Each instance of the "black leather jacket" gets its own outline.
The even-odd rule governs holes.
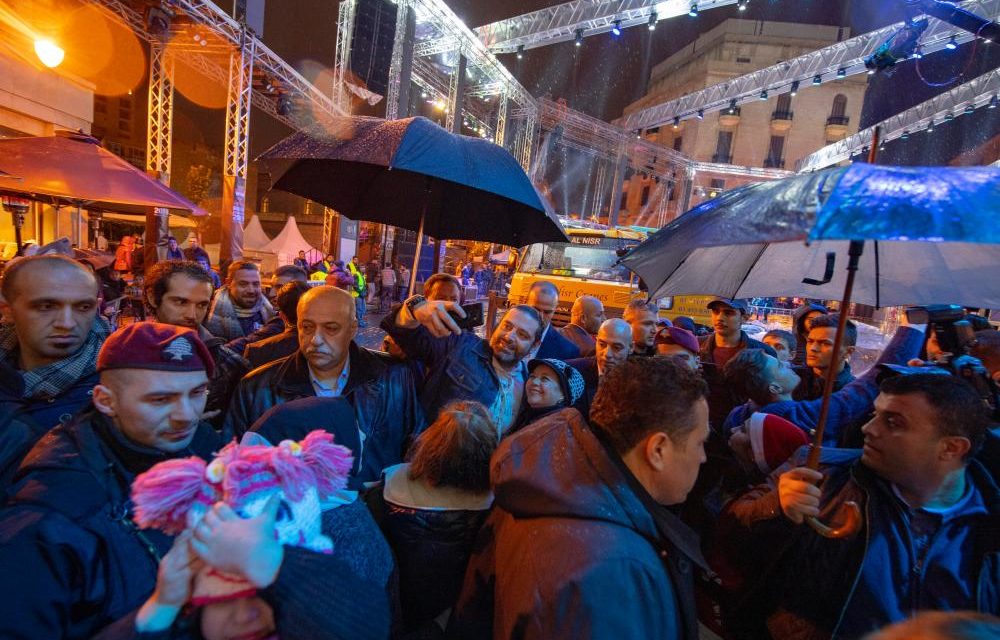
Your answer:
[[[357,474],[369,481],[377,480],[382,469],[401,462],[411,440],[427,426],[417,396],[415,382],[411,368],[351,343],[350,347],[350,367],[348,381],[343,393],[353,407],[360,433],[361,451],[353,452],[363,460]],[[260,416],[275,405],[302,398],[315,396],[305,357],[298,350],[293,354],[252,371],[239,383],[225,420],[223,432],[228,437],[241,437]]]

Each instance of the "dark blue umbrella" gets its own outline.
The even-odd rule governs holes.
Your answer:
[[[568,241],[555,215],[510,152],[488,141],[450,133],[423,117],[390,121],[367,117],[336,118],[322,131],[294,133],[261,155],[260,159],[296,160],[274,186],[328,206],[349,218],[373,221],[418,231],[417,253],[423,233],[436,238],[479,240],[518,247],[535,242]],[[416,278],[416,265],[410,278]]]

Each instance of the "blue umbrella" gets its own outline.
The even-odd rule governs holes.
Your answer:
[[[367,117],[336,118],[322,131],[294,133],[261,155],[260,159],[296,160],[274,186],[328,206],[349,218],[379,222],[418,231],[417,250],[411,275],[411,292],[415,281],[422,235],[438,238],[477,240],[519,247],[534,242],[568,241],[551,207],[541,197],[515,159],[503,148],[485,140],[452,134],[427,119],[421,117],[390,121]]]
[[[1000,169],[985,167],[950,167],[910,168],[859,163],[733,190],[686,213],[634,249],[622,262],[645,280],[654,296],[697,293],[739,297],[754,295],[796,295],[834,298],[821,292],[840,283],[833,280],[838,255],[848,258],[843,282],[842,309],[848,309],[867,240],[873,244],[861,289],[869,303],[880,304],[893,295],[893,304],[954,301],[1000,301],[1000,227],[996,223],[1000,209]],[[811,517],[808,522],[822,535],[836,538],[854,535],[860,528],[860,510],[855,503],[845,503],[840,527],[830,527]],[[827,377],[821,409],[807,466],[817,469],[834,377]],[[840,351],[847,315],[842,313],[833,351]],[[800,277],[814,272],[822,264],[822,277]]]

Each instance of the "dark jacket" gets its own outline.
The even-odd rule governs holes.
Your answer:
[[[549,639],[574,638],[603,639],[698,638],[692,578],[694,563],[704,565],[695,536],[678,520],[650,497],[617,456],[596,437],[576,410],[570,409],[552,415],[503,441],[493,458],[491,474],[496,498],[495,506],[479,537],[448,632],[455,638]]]
[[[804,325],[805,317],[809,312],[817,311],[826,315],[830,311],[824,306],[819,304],[811,303],[800,306],[792,312],[792,330],[796,340],[796,348],[792,360],[793,364],[798,365],[805,365],[806,355],[806,344],[807,332]]]
[[[96,371],[82,377],[58,396],[47,398],[22,398],[23,381],[20,372],[4,362],[0,362],[0,408],[8,407],[12,410],[23,410],[30,419],[46,430],[61,423],[66,423],[81,409],[90,403],[94,386],[99,383],[99,376]]]
[[[0,403],[0,491],[5,490],[24,458],[31,449],[45,434],[50,429],[34,421],[25,409],[16,405],[5,403]]]
[[[811,367],[805,366],[795,366],[794,370],[799,376],[801,381],[792,395],[795,400],[810,400],[822,397],[825,379],[815,373]],[[845,363],[844,367],[840,372],[834,382],[833,392],[839,391],[855,379],[849,363]]]
[[[554,326],[550,326],[546,332],[535,358],[551,358],[561,360],[566,360],[581,357],[579,348],[572,342],[564,337]]]
[[[292,354],[299,348],[297,332],[296,328],[286,328],[283,332],[256,342],[246,344],[243,355],[248,362],[251,370]]]
[[[793,526],[782,515],[775,490],[763,491],[757,496],[759,520],[744,522],[759,545],[786,545],[765,583],[751,590],[755,600],[751,606],[763,613],[775,612],[767,622],[773,636],[792,640],[817,634],[852,639],[923,609],[972,609],[995,615],[1000,614],[1000,490],[986,469],[975,459],[968,464],[966,477],[975,489],[965,507],[953,517],[944,520],[930,540],[923,567],[915,565],[908,508],[894,494],[889,484],[859,462],[860,450],[841,457],[837,463],[822,468],[826,477],[822,487],[821,519],[827,521],[843,502],[854,501],[861,507],[863,524],[860,533],[842,540],[825,539],[807,526]],[[877,585],[866,584],[861,572],[870,577],[881,576]]]
[[[699,357],[702,363],[702,374],[709,387],[709,395],[708,399],[710,424],[716,429],[720,427],[734,407],[746,401],[746,397],[739,395],[731,385],[726,382],[724,372],[714,363],[714,352],[716,348],[714,334],[709,334],[700,340],[701,347]],[[745,331],[741,331],[741,337],[737,352],[746,349],[762,349],[768,354],[776,357],[776,353],[770,346],[749,337]]]
[[[585,390],[578,403],[579,410],[585,417],[589,417],[589,410],[595,396],[599,382],[599,372],[595,356],[586,357],[568,360],[567,363],[575,368],[580,372],[585,384]]]
[[[215,425],[221,427],[223,420],[222,414],[227,410],[236,387],[240,380],[249,370],[248,364],[243,357],[229,348],[223,340],[212,335],[203,327],[198,326],[199,335],[212,356],[215,366],[209,382],[209,391],[205,411],[218,411],[219,415],[210,421]]]
[[[286,323],[280,316],[276,315],[271,318],[258,329],[249,335],[238,337],[228,342],[227,346],[238,354],[244,354],[245,348],[249,345],[280,334],[286,330]]]
[[[590,334],[583,328],[574,324],[567,324],[558,330],[561,336],[576,345],[580,352],[579,357],[587,357],[594,356],[596,351],[596,342],[595,337]]]
[[[900,327],[873,367],[832,396],[824,436],[824,444],[836,445],[847,427],[856,423],[870,411],[878,392],[877,377],[880,371],[880,364],[904,364],[910,359],[916,357],[924,341],[924,333],[906,326]],[[757,411],[781,416],[808,432],[817,426],[822,399],[800,401],[792,400],[777,401],[760,408],[751,401],[733,409],[723,424],[723,432],[727,434]]]
[[[383,480],[368,492],[366,501],[395,555],[399,566],[401,609],[405,631],[415,631],[426,626],[441,614],[453,606],[457,598],[474,541],[489,511],[492,500],[492,494],[479,495],[448,487],[438,488],[408,477],[409,465],[401,464],[385,470]]]
[[[354,452],[361,461],[357,476],[371,482],[377,480],[382,470],[401,461],[410,441],[423,430],[426,424],[417,398],[412,368],[357,346],[353,341],[350,346],[349,378],[343,393],[353,407],[363,444],[361,453]],[[292,355],[252,371],[239,383],[224,424],[224,434],[240,436],[272,406],[293,400],[315,396],[305,357],[298,351]]]
[[[492,363],[493,355],[487,341],[470,332],[439,338],[434,337],[423,327],[403,328],[396,325],[397,310],[383,318],[381,326],[403,350],[410,357],[425,364],[427,375],[420,401],[429,422],[433,422],[444,405],[455,400],[473,400],[489,407],[493,404],[500,389],[500,382]]]
[[[97,631],[139,607],[154,589],[159,559],[171,546],[171,538],[150,530],[140,532],[131,520],[130,486],[135,475],[168,458],[198,455],[206,459],[222,444],[213,429],[202,422],[189,448],[172,456],[129,443],[104,417],[91,408],[66,425],[58,426],[41,439],[24,460],[9,491],[8,503],[0,512],[0,563],[8,577],[0,582],[0,638],[89,638]]]

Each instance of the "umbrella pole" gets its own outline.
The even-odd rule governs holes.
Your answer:
[[[429,198],[429,189],[425,196],[424,207],[421,216],[417,234],[412,270],[411,269],[408,294],[412,296],[415,292],[415,286],[419,264],[422,244],[424,233],[424,226],[427,209],[427,205]]]

